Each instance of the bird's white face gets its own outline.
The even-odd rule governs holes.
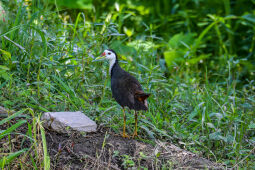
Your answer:
[[[111,61],[116,60],[116,56],[114,52],[107,50],[105,50],[102,55],[103,56],[105,56],[105,58]]]
[[[109,64],[110,64],[109,68],[109,72],[111,75],[111,70],[113,66],[117,59],[117,57],[115,53],[110,50],[105,50],[102,54],[101,56],[103,57],[97,57],[100,58],[104,58],[108,60],[109,60]]]

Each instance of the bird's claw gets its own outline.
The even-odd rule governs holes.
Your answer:
[[[133,140],[135,137],[139,138],[138,134],[136,133],[138,132],[134,132],[134,134],[132,136]]]
[[[127,139],[131,138],[125,133],[123,133],[122,137],[125,138],[129,138]]]

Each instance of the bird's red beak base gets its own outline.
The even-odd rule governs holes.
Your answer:
[[[105,52],[103,52],[101,56],[105,56]]]

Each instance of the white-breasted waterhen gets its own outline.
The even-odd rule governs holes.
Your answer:
[[[137,111],[143,110],[147,110],[148,108],[147,100],[146,100],[150,95],[149,93],[145,93],[137,79],[124,70],[119,66],[117,54],[112,50],[110,49],[106,49],[101,56],[101,57],[96,58],[99,59],[104,58],[108,60],[110,65],[109,69],[109,73],[111,77],[111,87],[113,98],[121,105],[123,112],[123,117],[124,121],[123,126],[123,137],[129,137],[126,133],[126,122],[125,107],[127,107],[130,109],[135,110],[135,130],[133,136],[133,137],[137,136]]]

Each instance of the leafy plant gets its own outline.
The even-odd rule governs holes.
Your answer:
[[[121,109],[111,97],[109,76],[107,72],[109,64],[92,61],[106,48],[113,48],[118,52],[121,66],[135,76],[142,83],[144,90],[152,94],[148,101],[150,109],[139,116],[138,129],[140,134],[144,141],[153,143],[152,139],[156,139],[168,141],[218,162],[224,162],[230,167],[237,165],[241,167],[253,167],[254,155],[250,154],[254,147],[254,95],[254,30],[254,2],[246,0],[236,1],[148,1],[94,1],[75,1],[73,4],[67,3],[63,7],[60,1],[18,1],[2,1],[8,13],[8,23],[1,25],[0,42],[0,102],[4,107],[19,110],[30,108],[26,114],[33,117],[18,121],[8,127],[9,131],[2,131],[2,139],[7,138],[16,132],[18,127],[28,127],[26,134],[31,143],[28,150],[9,151],[1,161],[1,167],[15,164],[15,159],[25,154],[24,159],[29,157],[32,167],[50,168],[49,159],[43,130],[39,117],[42,112],[51,111],[73,111],[80,110],[99,123],[111,128],[117,133],[122,130],[122,114]],[[127,131],[133,132],[133,114],[129,113],[127,117]],[[130,167],[134,166],[134,162],[130,156],[123,156],[124,162],[123,166]],[[78,2],[88,6],[81,9],[65,9],[77,7]],[[3,119],[8,124],[12,119]]]
[[[123,168],[134,167],[135,163],[129,155],[122,155],[123,161],[122,165],[125,167]]]

